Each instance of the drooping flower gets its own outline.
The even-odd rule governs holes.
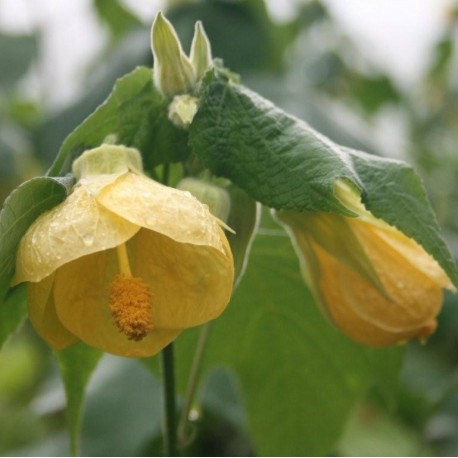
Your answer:
[[[278,212],[277,217],[291,235],[301,264],[302,273],[323,311],[347,336],[363,344],[374,346],[386,346],[404,342],[415,338],[423,340],[430,336],[437,327],[436,318],[440,310],[443,297],[443,288],[454,289],[451,281],[436,261],[416,242],[394,227],[375,217],[365,208],[357,194],[344,181],[338,181],[336,188],[336,194],[345,206],[359,216],[350,217],[329,213],[314,213]]]
[[[201,324],[220,315],[229,301],[233,282],[233,260],[226,237],[208,208],[189,193],[165,186],[150,179],[141,173],[141,160],[138,151],[123,146],[103,145],[98,148],[87,151],[75,162],[73,170],[79,180],[66,200],[36,220],[21,241],[18,252],[14,283],[29,282],[29,315],[38,333],[55,348],[63,348],[79,340],[110,353],[127,356],[143,357],[155,354],[173,340],[183,329]]]

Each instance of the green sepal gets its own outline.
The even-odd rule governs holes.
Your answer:
[[[227,222],[227,225],[235,232],[225,232],[229,242],[234,259],[234,270],[235,286],[238,286],[244,275],[248,262],[252,246],[259,224],[261,210],[260,205],[245,192],[236,186],[232,184],[227,189],[231,199],[231,208]]]

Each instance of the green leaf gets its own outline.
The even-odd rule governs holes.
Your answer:
[[[37,39],[35,36],[21,35],[10,35],[0,34],[0,60],[2,63],[2,70],[0,73],[0,85],[4,88],[16,85],[18,81],[28,69],[32,61],[37,56]]]
[[[112,34],[116,39],[120,38],[128,32],[135,28],[141,27],[142,25],[141,21],[116,0],[94,0],[94,4],[95,10],[99,16],[108,26]]]
[[[11,334],[21,325],[25,318],[27,313],[26,292],[26,285],[19,285],[12,289],[7,295],[4,301],[0,305],[0,349]]]
[[[270,207],[297,210],[347,212],[333,194],[335,179],[345,177],[359,185],[358,178],[352,169],[347,156],[338,146],[300,120],[287,114],[270,102],[242,86],[225,80],[222,76],[209,72],[204,81],[199,109],[190,128],[190,143],[193,150],[214,173],[227,177],[258,201]]]
[[[82,409],[86,387],[89,381],[91,375],[95,369],[103,353],[99,350],[88,346],[82,343],[80,343],[60,351],[55,352],[57,357],[64,384],[67,400],[67,418],[70,434],[70,442],[71,452],[73,456],[78,456],[79,440],[79,436],[81,427]]]
[[[400,161],[381,158],[357,151],[343,148],[350,156],[354,167],[361,181],[363,188],[362,200],[367,209],[377,217],[396,227],[402,232],[419,243],[436,259],[455,285],[458,286],[458,271],[450,253],[442,238],[436,217],[428,201],[423,183],[412,167]]]
[[[428,444],[422,433],[413,428],[394,415],[400,412],[386,412],[374,405],[367,404],[360,407],[354,411],[339,444],[338,451],[338,456],[372,456],[375,450],[378,456],[392,457],[397,456],[426,456],[437,455],[437,451]]]
[[[365,76],[354,74],[351,85],[350,86],[356,100],[368,114],[374,114],[386,104],[392,104],[400,102],[400,95],[391,79],[387,76],[382,74],[378,75]]]
[[[65,179],[59,180],[48,177],[39,177],[30,180],[24,183],[12,192],[5,202],[0,214],[0,308],[5,306],[2,302],[8,290],[14,273],[17,247],[21,239],[29,227],[38,216],[63,201],[67,194],[67,185],[70,183]]]
[[[151,439],[161,435],[162,409],[162,385],[160,379],[153,376],[134,359],[105,355],[99,366],[88,391],[82,429],[82,456],[143,456],[145,445],[150,443]]]
[[[145,67],[137,67],[134,71],[117,80],[113,91],[104,103],[67,137],[54,163],[48,171],[48,175],[61,176],[71,171],[71,165],[74,159],[87,149],[99,146],[107,136],[112,134],[116,135],[117,143],[137,148],[142,152],[146,170],[151,170],[157,165],[164,162],[175,162],[184,158],[187,153],[187,136],[186,132],[175,127],[167,118],[169,100],[165,99],[154,86],[152,78],[152,70]]]
[[[286,234],[278,228],[275,235],[264,235],[262,229],[253,246],[248,269],[226,312],[213,325],[205,360],[207,366],[227,364],[237,375],[248,416],[248,426],[256,447],[256,454],[271,456],[313,456],[331,454],[345,424],[347,417],[356,403],[365,396],[370,388],[377,386],[391,390],[398,371],[403,353],[402,348],[380,350],[370,349],[352,342],[339,333],[319,312],[300,276],[296,258]],[[195,344],[196,330],[184,332],[177,340],[178,377],[183,381],[190,370],[187,364]]]
[[[226,79],[223,75],[214,71],[208,73],[203,82],[199,109],[190,128],[190,143],[194,152],[214,173],[227,177],[257,200],[269,207],[301,211],[347,213],[333,193],[336,179],[345,177],[361,191],[363,200],[369,210],[417,241],[435,258],[454,283],[458,286],[458,271],[443,240],[434,214],[428,202],[421,181],[412,168],[405,163],[361,153],[339,146],[314,130],[304,122],[288,114],[253,92]]]

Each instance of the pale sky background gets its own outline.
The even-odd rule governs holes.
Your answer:
[[[375,63],[387,69],[400,85],[407,86],[415,83],[415,79],[427,64],[432,45],[438,37],[446,19],[446,11],[454,2],[450,0],[324,0],[348,35],[353,38],[362,53]],[[0,30],[11,32],[28,32],[38,25],[44,30],[43,43],[43,57],[38,71],[46,77],[47,86],[51,88],[47,105],[57,107],[68,103],[80,93],[84,70],[104,46],[107,38],[106,33],[100,27],[92,9],[90,0],[0,0]],[[123,0],[147,23],[151,23],[156,12],[164,3],[159,0]],[[300,0],[269,0],[268,4],[272,15],[280,21],[285,20],[293,14]]]

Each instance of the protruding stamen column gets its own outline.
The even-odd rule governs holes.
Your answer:
[[[115,275],[109,286],[109,304],[114,321],[119,331],[126,335],[129,340],[139,341],[143,339],[153,328],[151,305],[152,296],[150,288],[141,278],[132,276],[127,250],[125,243],[117,247],[117,251],[119,270],[119,274]]]

